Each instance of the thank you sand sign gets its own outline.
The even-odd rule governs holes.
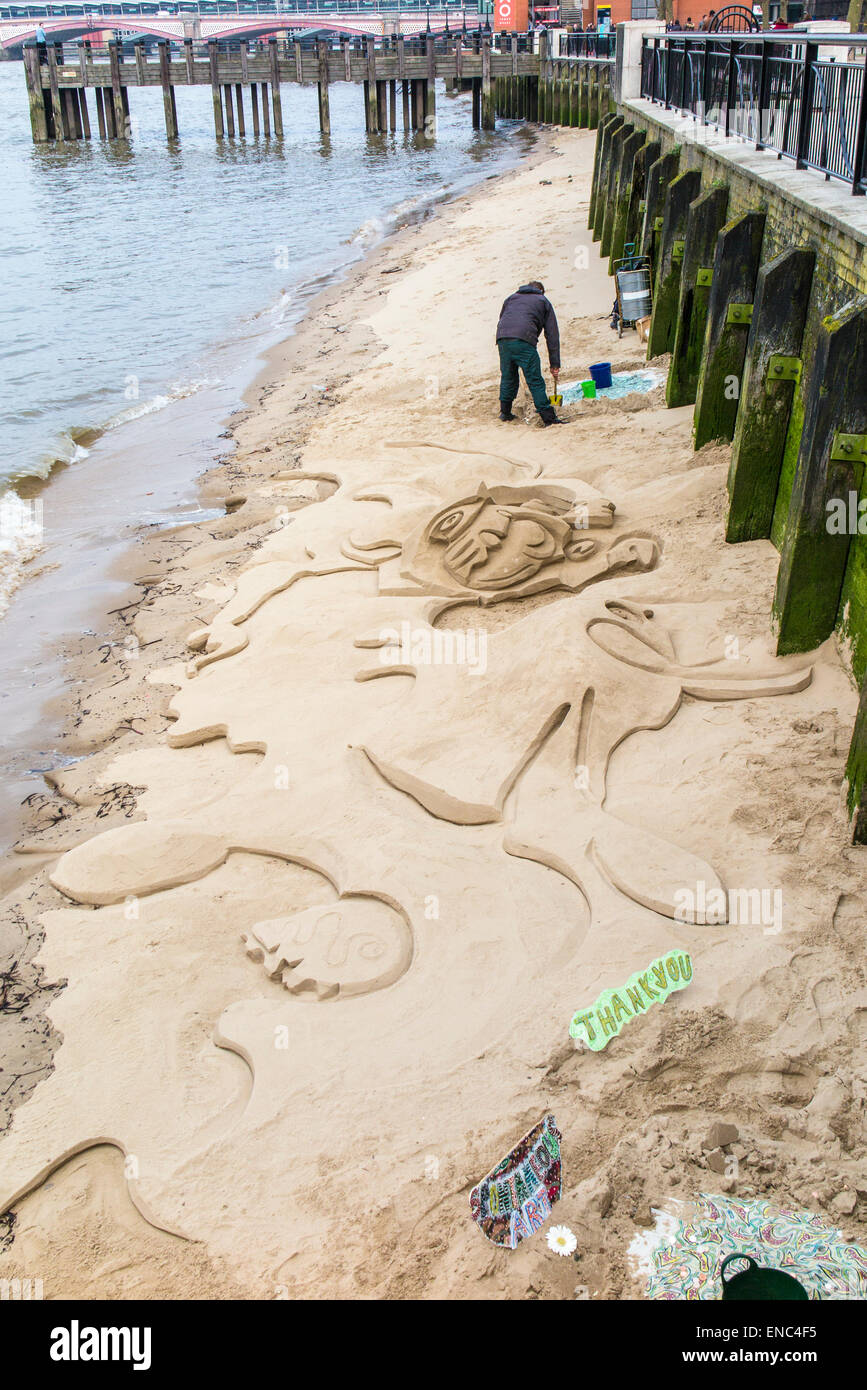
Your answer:
[[[488,1239],[499,1245],[514,1249],[521,1240],[531,1235],[541,1227],[561,1194],[561,1174],[560,1135],[554,1115],[548,1113],[519,1143],[470,1193],[471,1215]]]
[[[570,1035],[593,1050],[602,1050],[611,1037],[618,1035],[626,1022],[644,1012],[654,1003],[662,1002],[672,993],[685,987],[692,977],[692,964],[688,953],[673,952],[664,957],[658,958],[642,973],[633,974],[623,987],[603,991],[591,1008],[576,1012],[570,1024]]]

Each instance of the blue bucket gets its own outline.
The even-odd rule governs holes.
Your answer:
[[[611,362],[601,362],[594,364],[589,367],[590,374],[598,389],[604,389],[612,386]]]

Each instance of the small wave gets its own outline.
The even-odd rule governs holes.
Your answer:
[[[12,489],[8,489],[0,498],[0,618],[7,611],[12,596],[23,580],[27,565],[44,548],[44,532],[41,499],[26,499],[21,497]]]

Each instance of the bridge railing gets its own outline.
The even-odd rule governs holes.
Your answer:
[[[224,15],[246,16],[346,12],[368,14],[406,10],[420,11],[465,10],[485,15],[492,11],[491,0],[438,0],[432,4],[427,0],[308,0],[212,0],[212,4],[205,0],[170,0],[135,3],[130,0],[103,0],[103,3],[89,4],[0,5],[0,19],[35,19],[82,18],[90,15],[103,17],[172,15],[207,18]]]
[[[867,194],[867,34],[774,34],[684,36],[671,34],[643,38],[641,96],[668,108],[693,116],[702,124],[795,161],[796,167],[817,169],[830,179],[848,182],[854,195]]]

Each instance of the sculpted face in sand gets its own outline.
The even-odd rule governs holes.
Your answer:
[[[332,475],[333,493],[276,530],[209,627],[192,635],[193,662],[159,675],[177,688],[169,741],[182,783],[186,758],[217,743],[249,758],[224,783],[206,783],[180,815],[174,791],[143,821],[95,837],[62,856],[52,880],[66,897],[102,911],[52,914],[50,939],[59,942],[69,918],[110,954],[112,971],[95,978],[85,952],[53,963],[71,982],[59,1008],[64,1039],[55,1072],[20,1113],[0,1152],[0,1205],[44,1175],[72,1148],[105,1136],[143,1159],[136,1201],[150,1219],[220,1243],[211,1212],[230,1199],[240,1171],[256,1173],[266,1155],[304,1141],[325,1144],[330,1105],[310,1110],[302,1100],[310,1086],[411,1094],[436,1034],[441,1068],[486,1050],[505,1027],[497,990],[482,991],[494,949],[498,981],[527,1002],[546,1000],[586,938],[627,919],[639,957],[647,956],[641,926],[676,916],[676,891],[685,882],[719,883],[710,864],[606,812],[606,778],[612,753],[634,730],[662,728],[686,694],[717,701],[801,689],[811,672],[781,664],[745,679],[725,660],[681,665],[662,614],[616,592],[617,576],[638,575],[659,563],[657,542],[619,528],[614,507],[573,478],[517,484],[513,463],[440,451],[408,450],[395,482],[353,486]],[[170,1046],[153,1047],[153,1015],[137,1001],[160,999],[160,1035],[186,1035],[181,1003],[188,989],[205,992],[216,1044],[243,1057],[254,1081],[246,1105],[216,1123],[227,1102],[216,1092],[206,1120],[184,1101],[186,1077]],[[294,866],[308,893],[237,924],[234,954],[222,939],[192,973],[186,958],[204,948],[189,918],[220,899],[222,877],[251,856]],[[486,667],[471,678],[459,664],[382,665],[383,632],[405,623],[435,632],[450,624],[483,624],[488,636]],[[250,1222],[276,1268],[286,1256],[278,1188],[270,1201],[259,1184]],[[107,1008],[140,1042],[118,1041],[85,1066],[88,1012]],[[136,785],[150,785],[153,754],[129,756],[122,774]],[[161,981],[176,944],[185,986],[167,995]],[[275,496],[288,495],[310,476],[291,473],[275,480]],[[549,602],[501,612],[499,605],[547,592]],[[184,1171],[193,1154],[203,1178],[192,1195]],[[572,981],[562,1006],[564,1036],[577,990]],[[148,926],[123,920],[131,900]],[[337,1001],[337,1008],[304,1008],[304,1000]],[[146,1093],[140,1085],[143,1053],[151,1070]]]

